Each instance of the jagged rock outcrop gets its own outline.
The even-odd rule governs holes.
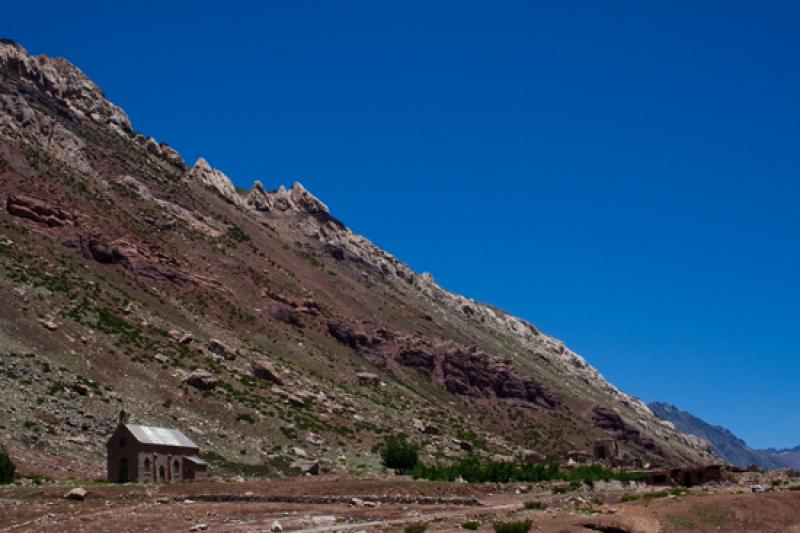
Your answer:
[[[151,154],[184,170],[185,165],[180,155],[172,148],[135,132],[127,115],[122,109],[108,101],[101,89],[79,69],[63,58],[51,58],[45,55],[31,56],[23,47],[9,40],[3,40],[0,44],[0,70],[30,86],[60,105],[78,121],[89,120],[108,128],[120,135],[140,144]],[[0,135],[21,137],[36,142],[45,141],[57,157],[85,172],[91,171],[91,166],[82,153],[84,141],[65,128],[61,123],[33,109],[20,93],[4,87],[0,91],[0,117],[7,115],[16,120],[0,119]]]
[[[276,191],[267,191],[260,181],[255,181],[251,190],[245,201],[246,206],[263,213],[302,213],[310,215],[322,224],[330,224],[334,227],[340,229],[344,227],[340,222],[331,216],[328,207],[311,193],[299,182],[295,182],[289,190],[282,185]]]
[[[0,44],[0,63],[9,73],[35,86],[38,90],[63,104],[79,118],[89,119],[102,124],[126,136],[133,133],[130,121],[123,110],[109,102],[99,87],[88,78],[77,68],[69,62],[61,58],[52,58],[45,56],[30,56],[25,49],[15,43],[5,42]]]
[[[211,167],[207,161],[202,157],[197,160],[188,173],[188,178],[201,184],[213,190],[229,203],[240,207],[245,205],[244,200],[238,195],[232,182],[224,173]]]

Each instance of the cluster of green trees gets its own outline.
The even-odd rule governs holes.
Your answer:
[[[381,451],[384,466],[402,473],[411,474],[414,478],[438,481],[454,481],[459,478],[469,482],[536,482],[562,480],[569,482],[577,488],[580,484],[591,483],[602,480],[635,481],[643,477],[639,474],[607,469],[599,465],[588,465],[570,469],[563,469],[557,460],[544,464],[527,463],[517,464],[512,462],[483,459],[475,455],[468,455],[445,465],[438,464],[426,465],[419,461],[419,446],[409,442],[404,435],[393,435],[385,438]]]

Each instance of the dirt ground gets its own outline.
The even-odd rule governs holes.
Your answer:
[[[554,495],[548,486],[483,484],[479,485],[311,478],[287,481],[211,482],[170,485],[135,485],[81,484],[89,493],[84,501],[65,500],[64,495],[74,484],[0,488],[0,531],[58,531],[62,533],[85,531],[270,531],[276,521],[284,531],[334,531],[349,532],[402,531],[408,524],[425,523],[428,531],[463,531],[462,524],[468,521],[480,522],[479,531],[492,531],[496,522],[531,519],[533,532],[582,533],[602,531],[608,533],[753,532],[800,533],[800,491],[786,490],[753,494],[732,486],[697,489],[686,495],[620,502],[621,492],[582,492]],[[526,502],[540,502],[544,509],[524,509]]]

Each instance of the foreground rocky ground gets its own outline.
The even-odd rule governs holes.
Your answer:
[[[13,486],[0,489],[0,531],[277,531],[401,531],[410,524],[427,524],[427,531],[459,531],[469,520],[479,523],[478,531],[492,531],[496,522],[531,519],[531,531],[573,533],[594,531],[640,533],[681,532],[753,532],[800,533],[800,485],[797,480],[769,488],[765,493],[752,493],[750,487],[730,484],[696,488],[680,495],[654,488],[624,489],[614,485],[566,494],[554,494],[551,485],[422,483],[405,480],[358,480],[329,477],[313,480],[224,482],[216,481],[171,485],[80,485],[89,491],[83,501],[64,498],[75,482],[32,486]]]

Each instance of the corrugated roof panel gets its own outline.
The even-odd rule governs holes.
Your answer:
[[[160,427],[156,427],[127,424],[126,427],[140,443],[147,444],[198,448],[198,446],[179,430]]]

